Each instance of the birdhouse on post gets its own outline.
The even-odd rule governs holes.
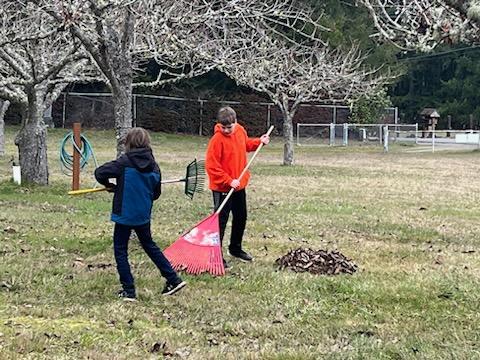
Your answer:
[[[420,124],[422,132],[422,137],[425,137],[425,132],[427,132],[427,137],[431,137],[433,131],[435,131],[437,125],[440,118],[440,116],[436,109],[432,108],[424,108],[419,114],[421,118]]]

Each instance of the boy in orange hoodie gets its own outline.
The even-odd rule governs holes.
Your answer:
[[[233,217],[229,251],[230,255],[244,261],[248,262],[253,260],[252,256],[243,250],[242,241],[247,219],[246,188],[251,174],[247,171],[241,179],[237,179],[247,164],[247,152],[255,151],[261,143],[269,144],[269,136],[265,134],[258,138],[249,138],[245,130],[236,120],[236,112],[230,107],[222,107],[218,112],[214,134],[208,144],[206,156],[206,169],[209,179],[209,188],[212,189],[215,212],[225,198],[231,188],[236,189],[219,214],[220,238],[222,243],[230,211]],[[224,267],[229,267],[224,259]]]

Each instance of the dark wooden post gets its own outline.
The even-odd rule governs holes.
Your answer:
[[[200,107],[200,114],[199,131],[199,135],[202,136],[203,134],[203,102],[204,101],[199,99]]]
[[[452,119],[451,115],[448,115],[447,118],[447,129],[450,130],[452,129],[452,124],[451,126]],[[447,132],[447,137],[450,137],[451,133],[450,135],[450,132]]]
[[[73,133],[75,146],[74,144],[73,149],[73,163],[72,186],[72,190],[80,190],[80,153],[77,149],[81,150],[82,145],[81,140],[81,123],[73,123]]]

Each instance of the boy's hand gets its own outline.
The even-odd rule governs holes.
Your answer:
[[[106,187],[107,191],[107,192],[114,193],[116,189],[116,185],[111,182],[110,181]]]
[[[238,179],[234,179],[230,184],[231,187],[235,189],[239,187],[240,185],[240,181]]]
[[[265,145],[269,144],[270,140],[270,139],[269,135],[265,134],[260,137],[261,142]]]

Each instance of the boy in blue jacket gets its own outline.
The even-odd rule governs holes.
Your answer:
[[[95,170],[95,176],[98,182],[114,192],[111,220],[115,223],[113,237],[114,253],[122,289],[118,292],[118,296],[128,301],[136,301],[136,294],[134,281],[128,260],[128,243],[132,229],[136,232],[141,245],[144,250],[160,271],[162,276],[166,278],[166,284],[162,294],[170,295],[176,292],[186,285],[173,269],[170,263],[152,239],[150,225],[152,204],[154,200],[158,199],[161,193],[161,173],[159,167],[154,158],[150,145],[150,136],[144,128],[133,128],[127,134],[125,142],[126,152],[116,160],[106,163]],[[109,182],[112,178],[116,180],[116,185]]]

